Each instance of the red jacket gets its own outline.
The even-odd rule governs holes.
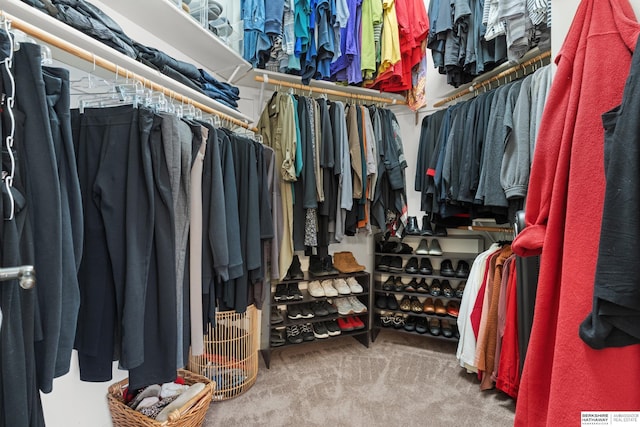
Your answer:
[[[556,60],[558,66],[543,115],[532,165],[526,210],[527,228],[513,241],[513,251],[520,255],[542,254],[534,320],[517,402],[515,424],[519,426],[580,426],[580,411],[640,410],[640,345],[594,351],[578,337],[579,323],[591,312],[594,281],[605,187],[603,151],[604,136],[601,115],[621,102],[625,82],[640,29],[630,4],[625,0],[582,0],[564,44]]]

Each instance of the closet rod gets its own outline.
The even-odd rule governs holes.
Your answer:
[[[277,79],[272,79],[266,76],[255,75],[255,81],[296,89],[303,91],[321,93],[340,97],[349,98],[382,103],[389,103],[399,105],[406,105],[405,101],[387,97],[382,97],[360,94],[332,89],[310,86]]]
[[[434,107],[440,107],[458,98],[471,94],[476,90],[488,86],[489,88],[492,83],[524,69],[539,62],[543,64],[545,59],[550,58],[552,52],[546,51],[528,60],[513,66],[492,77],[477,82],[473,82],[470,86],[455,93],[433,104]]]
[[[506,227],[484,226],[460,226],[455,228],[462,230],[475,231],[500,232],[508,233],[512,233],[514,232],[513,228]]]
[[[149,79],[130,71],[75,45],[48,33],[26,22],[3,11],[0,11],[0,15],[11,22],[12,27],[75,56],[99,67],[117,74],[126,78],[131,78],[140,82],[146,87],[158,92],[162,92],[164,95],[183,103],[191,105],[206,113],[215,115],[226,121],[250,130],[256,132],[257,128],[251,126],[247,123],[216,110],[208,106],[176,92],[154,82]]]

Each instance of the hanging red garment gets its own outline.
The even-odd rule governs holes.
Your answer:
[[[564,44],[556,60],[558,66],[542,118],[531,172],[526,210],[527,228],[513,241],[513,250],[520,255],[533,255],[542,253],[534,319],[516,407],[515,426],[580,426],[580,412],[636,410],[640,409],[640,345],[594,351],[578,337],[579,324],[591,311],[594,280],[605,186],[603,153],[604,133],[600,116],[621,102],[625,80],[629,72],[632,54],[640,29],[630,4],[625,0],[584,0],[579,7]]]
[[[504,392],[515,399],[517,399],[520,380],[520,360],[518,340],[517,294],[517,283],[516,264],[515,260],[511,264],[509,273],[506,298],[507,298],[506,318],[499,359],[498,370],[496,377],[496,388]]]

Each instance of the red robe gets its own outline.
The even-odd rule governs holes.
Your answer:
[[[558,66],[542,118],[531,171],[526,210],[527,228],[513,241],[513,251],[520,255],[542,254],[534,320],[516,407],[515,426],[579,426],[581,411],[640,410],[640,345],[594,351],[578,337],[579,324],[591,311],[594,281],[605,187],[603,151],[604,136],[601,115],[621,102],[625,82],[640,29],[630,4],[625,0],[582,0],[566,39],[556,60]]]

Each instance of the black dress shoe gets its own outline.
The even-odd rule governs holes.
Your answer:
[[[469,275],[470,271],[470,267],[468,263],[466,261],[460,260],[458,264],[457,268],[455,272],[455,277],[460,278],[467,278]]]
[[[447,259],[443,260],[440,266],[440,273],[442,276],[449,277],[454,277],[455,275],[455,271],[452,264],[451,260]]]
[[[423,317],[419,317],[416,323],[415,330],[415,331],[421,334],[423,334],[427,332],[428,328],[427,322],[427,318]]]
[[[418,227],[417,218],[414,216],[410,216],[409,218],[408,216],[408,221],[407,225],[405,229],[406,234],[411,235],[420,235],[420,230]]]
[[[389,310],[396,310],[399,308],[398,303],[394,295],[390,294],[386,296],[387,300],[386,305]]]
[[[441,283],[441,289],[443,296],[447,297],[448,298],[453,298],[454,296],[454,291],[450,284],[448,280],[444,279]]]
[[[422,274],[427,275],[431,275],[433,272],[433,268],[429,258],[423,258],[420,260],[419,273]]]
[[[376,294],[375,303],[376,308],[383,309],[387,309],[387,296],[386,296],[382,294]]]
[[[422,227],[419,233],[423,236],[429,236],[433,235],[433,232],[430,220],[430,216],[428,215],[424,215],[422,219]]]
[[[436,318],[432,318],[430,319],[429,320],[429,331],[432,335],[436,336],[440,335],[441,331],[440,320]]]
[[[392,291],[394,287],[395,280],[394,276],[389,276],[382,286],[382,289],[386,291]]]
[[[442,335],[447,338],[452,338],[453,334],[453,329],[449,321],[445,319],[441,319],[441,327]]]
[[[408,316],[408,317],[405,322],[404,327],[405,330],[411,332],[415,331],[417,321],[417,317],[413,316]]]
[[[411,257],[407,263],[406,267],[405,268],[406,273],[413,274],[419,273],[418,272],[418,259],[415,257]]]

